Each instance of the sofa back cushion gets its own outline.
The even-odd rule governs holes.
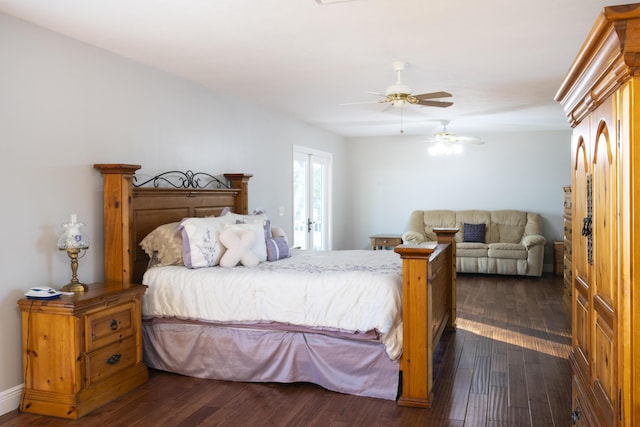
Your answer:
[[[537,213],[527,212],[527,222],[525,227],[524,236],[535,235],[543,235],[542,217]]]
[[[498,235],[498,239],[493,242],[498,243],[520,243],[524,234],[527,223],[527,212],[516,210],[496,210],[491,212],[491,221],[497,229]]]
[[[451,228],[456,226],[456,219],[455,212],[450,210],[417,210],[412,213],[410,217],[409,230],[414,231],[418,231],[424,234],[426,239],[425,241],[437,241],[437,237],[432,228],[447,227]]]

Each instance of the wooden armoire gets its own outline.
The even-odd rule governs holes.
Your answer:
[[[569,356],[573,374],[573,407],[572,420],[578,426],[640,426],[640,241],[640,3],[604,8],[575,59],[556,97],[563,107],[574,130],[571,142],[572,198],[572,349]]]

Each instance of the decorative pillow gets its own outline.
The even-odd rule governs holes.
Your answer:
[[[271,236],[268,237],[283,237],[288,246],[288,239],[284,229],[278,226],[271,226],[270,233],[271,231]]]
[[[261,236],[253,242],[252,251],[257,255],[259,262],[263,262],[267,260],[267,256],[266,247],[264,236],[264,227],[262,221],[258,222],[242,223],[238,223],[225,226],[225,230],[229,229],[233,231],[238,235],[241,231],[248,230],[253,230],[257,236]]]
[[[463,232],[463,242],[474,242],[485,243],[485,227],[486,227],[484,223],[478,224],[472,224],[464,223]]]
[[[267,257],[267,261],[274,261],[285,258],[291,256],[288,244],[284,236],[276,236],[274,237],[265,239],[266,245]]]
[[[179,222],[173,222],[159,226],[150,233],[140,242],[140,246],[153,262],[154,266],[175,265],[182,265],[182,239],[180,230],[178,230]]]
[[[262,240],[257,237],[256,231],[252,229],[247,229],[233,230],[229,227],[220,232],[219,239],[226,249],[219,263],[223,267],[227,268],[236,266],[239,263],[248,267],[253,267],[259,264],[257,255],[251,250],[256,240]]]
[[[265,239],[268,239],[273,237],[272,232],[271,220],[267,219],[263,222],[264,230],[264,235]]]
[[[267,215],[263,213],[259,214],[249,214],[251,215],[237,214],[232,212],[228,212],[225,216],[229,216],[232,217],[235,223],[245,223],[260,222],[261,224],[268,219]]]
[[[230,224],[233,219],[227,215],[221,217],[189,218],[182,221],[178,227],[181,231],[182,241],[182,258],[184,265],[190,268],[211,267],[217,265],[225,250],[225,249],[218,240],[220,231],[224,229],[225,226]]]

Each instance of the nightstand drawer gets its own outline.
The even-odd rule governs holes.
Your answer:
[[[572,222],[569,218],[568,220],[565,216],[564,223],[564,236],[570,240],[572,239]]]
[[[87,351],[91,351],[134,334],[134,320],[135,306],[133,302],[123,304],[104,310],[86,315],[87,347]]]
[[[87,376],[89,384],[95,383],[105,379],[129,367],[133,366],[136,362],[136,345],[135,338],[132,336],[121,341],[112,344],[99,350],[87,354],[87,358],[86,362],[88,375]]]

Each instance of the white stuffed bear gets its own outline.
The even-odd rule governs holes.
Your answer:
[[[258,265],[259,261],[257,256],[251,249],[257,237],[255,231],[251,230],[244,230],[234,231],[230,229],[223,229],[219,235],[219,240],[227,249],[220,260],[219,265],[227,268],[236,266],[240,262],[243,266],[252,267]]]

